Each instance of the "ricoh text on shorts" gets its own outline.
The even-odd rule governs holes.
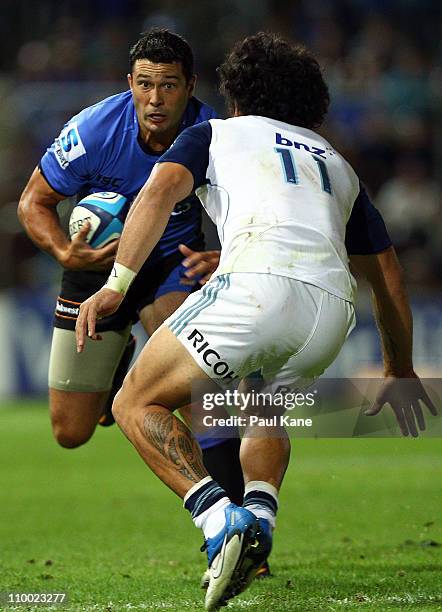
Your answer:
[[[259,371],[265,381],[272,385],[301,388],[309,384],[333,362],[355,322],[353,304],[318,287],[288,277],[254,273],[233,273],[215,277],[199,291],[189,296],[176,312],[167,319],[165,323],[185,347],[205,373],[221,386]]]

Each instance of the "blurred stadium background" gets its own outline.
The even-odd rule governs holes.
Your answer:
[[[0,398],[45,394],[53,307],[60,270],[52,259],[34,248],[23,232],[16,218],[16,205],[26,181],[44,151],[70,116],[104,97],[125,89],[128,49],[142,31],[152,26],[166,26],[186,37],[194,49],[198,79],[197,95],[224,112],[216,87],[215,69],[234,40],[262,29],[275,30],[306,44],[316,53],[324,69],[333,97],[328,120],[322,132],[351,163],[364,181],[385,218],[403,264],[412,297],[415,322],[415,359],[420,375],[439,376],[442,370],[442,237],[440,185],[441,160],[440,69],[436,65],[439,20],[437,0],[195,0],[191,3],[177,0],[58,0],[2,0],[0,7],[0,253],[1,269],[0,294],[0,341],[3,348],[0,372]],[[332,371],[334,375],[357,376],[380,368],[380,353],[366,289],[362,288],[359,299],[359,324]]]

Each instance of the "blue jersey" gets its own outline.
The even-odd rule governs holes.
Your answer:
[[[41,172],[51,187],[60,194],[70,196],[78,194],[83,197],[89,193],[101,191],[113,191],[121,194],[132,200],[144,185],[161,154],[156,154],[146,149],[139,137],[139,126],[131,93],[127,91],[115,95],[83,110],[69,121],[39,162]],[[199,201],[194,195],[176,205],[163,236],[149,260],[165,257],[176,251],[179,243],[191,244],[201,235],[201,209]],[[187,105],[179,131],[206,120],[217,117],[215,111],[192,96]]]

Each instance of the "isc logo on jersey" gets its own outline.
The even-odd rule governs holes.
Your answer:
[[[64,127],[58,138],[55,139],[54,146],[54,150],[55,156],[60,166],[64,169],[69,165],[69,163],[80,157],[86,153],[85,149],[78,130],[77,122],[73,122]]]
[[[122,232],[125,219],[129,209],[129,202],[125,196],[112,192],[99,192],[87,196],[80,201],[74,208],[71,214],[69,224],[69,233],[72,240],[87,221],[90,225],[90,230],[87,235],[86,240],[93,248],[99,248],[118,238]]]

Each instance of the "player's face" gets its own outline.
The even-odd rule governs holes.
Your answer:
[[[142,138],[150,145],[154,145],[156,141],[161,145],[168,146],[174,140],[185,109],[194,89],[195,76],[187,83],[183,72],[181,63],[154,63],[146,59],[142,59],[135,62],[132,73],[127,76],[132,93]]]

